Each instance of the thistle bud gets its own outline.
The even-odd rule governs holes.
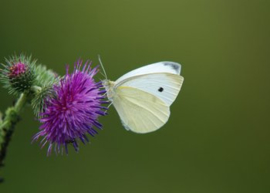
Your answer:
[[[35,76],[33,72],[32,67],[34,65],[35,61],[31,61],[31,57],[26,57],[23,55],[19,55],[21,56],[15,56],[11,57],[8,59],[6,59],[6,64],[2,64],[3,68],[0,72],[0,79],[3,83],[5,88],[7,88],[11,94],[19,94],[23,92],[28,92],[30,91],[32,86],[35,79]]]

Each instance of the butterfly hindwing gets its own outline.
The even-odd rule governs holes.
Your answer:
[[[169,117],[170,113],[169,107],[160,99],[142,90],[131,88],[133,87],[121,86],[117,88],[116,94],[114,98],[113,103],[121,119],[123,124],[126,129],[138,133],[146,133],[154,131],[158,129],[164,125],[167,121]]]

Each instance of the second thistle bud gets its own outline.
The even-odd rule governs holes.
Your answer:
[[[23,92],[31,89],[32,83],[34,78],[32,73],[30,69],[26,64],[19,62],[10,67],[10,72],[8,75],[11,85],[15,90],[19,92]]]
[[[23,55],[19,55],[21,56],[14,56],[9,59],[6,59],[6,64],[2,64],[3,68],[4,67],[1,71],[0,78],[3,83],[4,83],[4,87],[8,89],[11,94],[18,94],[24,92],[30,91],[31,87],[33,84],[35,77],[35,76],[32,70],[32,67],[35,62],[31,62],[31,57],[26,57]]]

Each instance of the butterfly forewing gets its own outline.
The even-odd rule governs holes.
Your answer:
[[[117,84],[119,84],[129,78],[137,76],[149,74],[156,73],[168,73],[173,74],[180,75],[181,69],[181,65],[175,62],[163,61],[165,62],[160,62],[147,65],[131,71],[125,74],[119,78],[114,82]]]
[[[178,75],[166,73],[152,73],[154,74],[149,74],[132,77],[128,79],[121,83],[121,86],[126,86],[138,89],[138,90],[142,90],[149,93],[162,100],[169,106],[174,102],[181,88],[183,81],[183,77]]]

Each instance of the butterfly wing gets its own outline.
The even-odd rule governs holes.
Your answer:
[[[179,63],[173,62],[165,61],[163,62],[159,62],[147,65],[131,71],[125,74],[116,80],[115,83],[118,84],[125,80],[130,78],[131,77],[148,74],[153,73],[165,73],[176,74],[180,75],[181,70],[181,66]]]
[[[130,87],[123,86],[118,87],[113,100],[113,104],[117,111],[125,128],[134,132],[139,133],[146,133],[154,131],[158,129],[164,125],[168,120],[170,113],[169,107],[162,100],[157,97],[142,90]]]
[[[181,88],[184,78],[180,76],[181,66],[180,64],[172,62],[160,62],[152,64],[134,70],[124,75],[115,81],[113,88],[113,99],[112,101],[120,117],[125,128],[134,132],[141,133],[146,133],[154,131],[163,126],[168,120],[170,114],[170,110],[169,108],[176,98]]]

